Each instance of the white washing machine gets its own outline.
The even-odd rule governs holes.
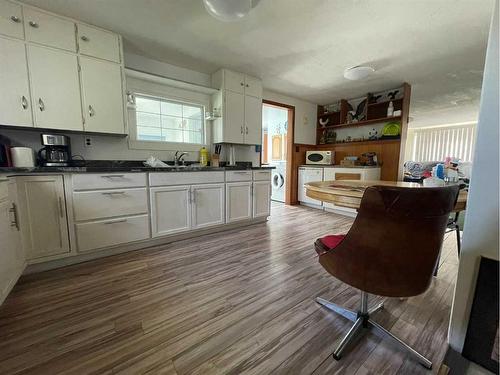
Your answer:
[[[275,201],[285,202],[285,186],[286,166],[286,162],[275,162],[269,164],[277,168],[272,170],[272,192],[271,199]]]

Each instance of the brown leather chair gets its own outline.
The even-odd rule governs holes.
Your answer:
[[[409,297],[423,293],[429,287],[438,258],[449,216],[457,200],[459,190],[458,186],[450,186],[439,188],[410,188],[373,186],[366,189],[361,202],[356,219],[347,235],[333,235],[324,237],[315,241],[315,248],[319,255],[319,262],[331,275],[361,291],[361,303],[358,311],[348,310],[322,298],[315,299],[318,303],[350,320],[355,322],[332,355],[339,360],[345,348],[363,328],[371,328],[384,334],[412,355],[425,367],[432,368],[432,362],[413,349],[377,323],[370,319],[370,315],[382,308],[383,303],[368,309],[368,293],[388,297]]]

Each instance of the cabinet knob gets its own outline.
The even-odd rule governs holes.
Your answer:
[[[45,105],[42,99],[40,97],[38,102],[39,106],[39,110],[41,111],[44,111],[45,109]]]
[[[249,85],[248,84],[245,85],[248,89]]]
[[[21,99],[21,104],[23,109],[26,110],[28,107],[28,103],[26,97],[23,95]]]
[[[21,21],[20,17],[13,15],[10,17],[11,21],[12,21],[16,23],[20,23]]]
[[[29,21],[29,25],[34,28],[38,28],[39,26],[39,24],[33,21]]]
[[[89,38],[88,37],[83,35],[80,39],[83,41],[88,42],[89,40]]]
[[[244,86],[244,83],[242,82],[239,83],[241,84],[239,85]]]

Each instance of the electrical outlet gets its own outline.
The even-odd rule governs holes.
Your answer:
[[[93,146],[92,145],[93,141],[91,137],[87,136],[85,136],[84,139],[84,147],[88,148]]]

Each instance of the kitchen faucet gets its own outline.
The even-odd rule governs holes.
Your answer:
[[[189,154],[186,152],[176,151],[174,158],[174,165],[177,166],[178,166],[180,161],[182,161],[182,165],[184,165],[184,161],[183,157]]]

